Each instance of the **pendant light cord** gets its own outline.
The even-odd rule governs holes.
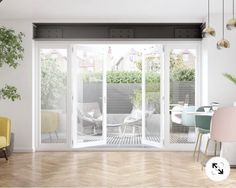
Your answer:
[[[233,19],[235,19],[235,1],[233,0]]]
[[[210,0],[208,0],[208,27],[210,27]]]
[[[224,0],[222,0],[222,11],[223,9],[222,14],[222,25],[223,23],[222,28],[223,38],[224,40]]]

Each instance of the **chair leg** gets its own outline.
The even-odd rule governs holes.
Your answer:
[[[208,138],[205,150],[204,157],[205,162],[206,161],[208,148],[209,147],[210,139]],[[203,162],[202,163],[203,165]]]
[[[57,140],[58,142],[58,135],[56,130],[55,133]]]
[[[118,127],[119,131],[119,136],[123,135],[122,134],[122,131],[121,126]]]
[[[122,135],[122,137],[125,136],[127,127],[127,125],[125,125]]]
[[[4,156],[7,161],[8,159],[6,152],[6,149],[5,148],[1,151],[3,151]]]
[[[200,153],[201,146],[202,138],[203,134],[200,133],[199,142],[198,152],[197,161],[199,161]]]
[[[197,149],[200,135],[200,133],[198,131],[197,139],[194,151],[193,156],[195,159],[195,156]]]
[[[222,142],[219,142],[219,148],[220,146],[219,150],[219,154],[221,157],[222,144]]]
[[[52,142],[52,138],[51,133],[47,133],[49,134],[50,142]]]
[[[217,142],[215,141],[214,156],[216,156],[217,148]]]
[[[136,127],[134,125],[133,127],[133,138],[135,135],[135,131]]]
[[[119,146],[120,146],[122,142],[126,132],[127,125],[124,125],[124,128],[120,139],[119,140]]]
[[[97,125],[93,126],[93,131],[95,136],[97,134],[96,130],[96,126]]]

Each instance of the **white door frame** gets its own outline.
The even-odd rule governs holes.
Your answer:
[[[103,68],[103,72],[102,91],[102,103],[103,107],[102,114],[102,139],[98,141],[92,141],[81,143],[77,143],[77,118],[77,103],[74,103],[74,98],[76,98],[76,96],[73,96],[73,93],[75,93],[75,91],[73,91],[73,83],[71,89],[72,91],[72,106],[74,106],[72,112],[72,120],[71,124],[72,126],[71,131],[72,129],[71,135],[73,135],[72,138],[72,148],[75,149],[90,147],[101,146],[106,144],[107,142],[107,78],[106,80],[107,61],[106,54],[104,54],[104,62],[102,66]],[[81,43],[77,43],[77,44],[71,46],[71,50],[72,54],[71,53],[72,59],[76,57],[74,57],[75,51],[75,45],[81,45]],[[72,79],[71,78],[72,84],[73,82],[73,72],[71,75]],[[71,62],[71,66],[73,66],[73,61],[74,63],[73,59]]]
[[[160,105],[160,122],[158,122],[160,125],[160,138],[159,142],[150,141],[146,139],[146,108],[146,71],[145,67],[146,62],[145,53],[142,54],[142,112],[143,110],[142,117],[142,144],[155,147],[158,148],[162,148],[164,143],[164,108],[165,104],[164,97],[164,75],[165,77],[164,68],[164,46],[161,44],[157,44],[159,45],[160,61],[160,99],[159,97]]]
[[[165,123],[164,143],[166,151],[167,150],[171,150],[184,151],[188,150],[189,151],[193,150],[195,143],[191,144],[187,143],[183,144],[175,143],[177,144],[170,143],[170,116],[169,112],[170,96],[170,68],[169,70],[170,62],[170,58],[169,54],[171,49],[196,49],[197,55],[197,57],[195,67],[195,106],[200,106],[201,92],[201,84],[200,86],[201,80],[200,76],[201,64],[201,52],[200,54],[201,47],[200,42],[191,42],[187,43],[183,42],[178,42],[180,43],[165,45],[165,68],[164,66],[165,72],[165,76],[164,80],[165,80],[164,84],[165,90],[164,88],[165,94]]]
[[[200,105],[201,93],[201,80],[200,76],[201,64],[201,40],[187,41],[166,41],[154,39],[143,40],[137,39],[133,39],[121,41],[117,40],[106,40],[108,39],[100,40],[92,40],[84,40],[62,41],[35,41],[35,64],[34,68],[35,78],[35,106],[34,110],[35,120],[35,145],[36,151],[69,151],[74,150],[72,143],[73,137],[71,132],[72,130],[71,124],[72,104],[71,77],[72,45],[77,44],[142,44],[162,44],[165,50],[164,57],[164,64],[163,69],[164,73],[163,86],[164,87],[163,91],[164,95],[162,99],[164,104],[163,109],[165,114],[163,119],[164,143],[163,148],[161,148],[162,151],[188,151],[193,150],[193,144],[169,144],[169,121],[168,117],[169,109],[168,103],[169,105],[169,63],[168,61],[169,57],[167,53],[168,49],[175,47],[179,49],[189,46],[193,47],[193,46],[197,49],[198,57],[196,65],[196,89],[195,87],[196,95],[196,105]],[[68,101],[67,130],[67,143],[63,144],[41,144],[40,125],[40,108],[41,104],[40,97],[40,73],[39,52],[40,48],[66,48],[68,51],[68,69],[67,71],[69,75],[67,84],[68,90]],[[144,148],[143,150],[155,150],[159,151],[160,148]],[[108,133],[105,131],[105,135]],[[94,148],[90,149],[94,151]],[[109,147],[107,150],[111,150]]]
[[[56,42],[58,43],[50,42],[36,42],[35,55],[36,59],[35,60],[35,91],[35,115],[36,123],[35,121],[36,126],[35,133],[36,133],[35,138],[35,143],[36,147],[35,147],[37,151],[52,150],[67,150],[71,145],[71,136],[70,132],[71,128],[71,120],[70,116],[72,107],[71,104],[71,89],[70,91],[71,85],[71,77],[70,79],[71,71],[71,56],[70,47],[69,45],[62,42]],[[40,55],[40,49],[66,49],[67,51],[67,98],[66,107],[67,111],[66,116],[66,143],[41,143],[41,112],[40,114],[41,108],[41,76]]]

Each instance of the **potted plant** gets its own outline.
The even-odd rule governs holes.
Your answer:
[[[223,74],[224,76],[225,77],[229,80],[236,85],[236,76],[233,75],[228,73],[225,73]],[[236,102],[234,102],[233,105],[236,106]]]
[[[17,67],[23,59],[24,51],[24,49],[22,45],[22,40],[24,36],[24,34],[20,32],[21,33],[16,33],[14,30],[5,28],[6,27],[0,27],[0,68],[6,65],[12,68],[16,69]],[[17,90],[18,89],[14,86],[9,85],[5,84],[5,85],[0,86],[0,100],[9,100],[11,101],[20,100],[21,97]],[[11,144],[7,149],[7,154],[8,156],[12,153],[13,149],[13,144],[14,136],[15,135],[11,134]]]
[[[16,33],[14,30],[5,28],[6,27],[0,27],[0,69],[3,65],[7,65],[12,68],[16,69],[19,64],[22,59],[23,61],[24,49],[22,45],[22,40],[24,36],[24,34],[20,32],[21,33]],[[18,94],[17,89],[15,86],[11,86],[6,84],[6,85],[1,88],[3,89],[0,89],[0,99],[8,99],[12,101],[14,101],[18,99],[20,99],[20,95]]]

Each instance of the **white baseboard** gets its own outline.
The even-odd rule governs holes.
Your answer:
[[[33,148],[14,148],[13,152],[18,153],[19,153],[22,152],[20,153],[25,152],[35,152],[35,149]]]

